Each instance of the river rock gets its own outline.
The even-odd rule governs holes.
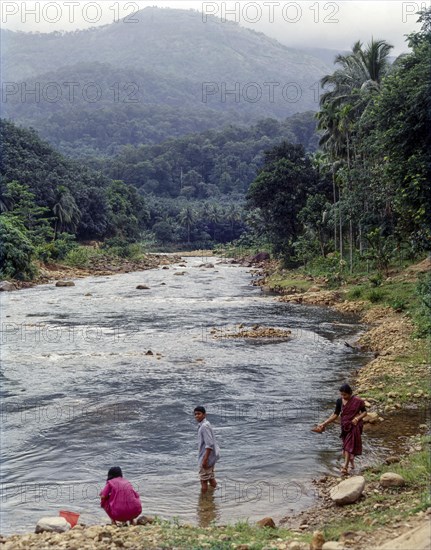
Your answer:
[[[143,285],[139,285],[135,288],[138,290],[148,290],[151,288],[146,285],[141,284]]]
[[[175,272],[174,275],[177,276],[181,276],[185,275],[186,272],[182,271],[183,272]]]
[[[312,286],[306,291],[310,293],[320,292],[321,290],[321,288],[319,286],[315,285]]]
[[[363,417],[363,422],[366,423],[374,424],[378,422],[379,422],[379,417],[378,413],[374,412],[368,412],[364,418]]]
[[[0,284],[0,291],[12,291],[16,289],[15,285],[12,283],[8,281],[1,281]]]
[[[76,284],[72,281],[67,281],[59,280],[61,281],[57,281],[55,286],[58,287],[74,287],[75,285]]]
[[[208,269],[216,267],[213,265],[215,264],[209,263],[205,263],[198,266],[201,268],[208,268]]]
[[[362,476],[354,476],[343,481],[331,489],[330,494],[331,499],[338,505],[350,504],[356,502],[360,497],[365,487],[365,478]]]
[[[344,550],[345,547],[344,546],[341,542],[335,541],[328,541],[322,546],[322,550]]]
[[[382,474],[380,478],[380,484],[384,487],[397,487],[404,486],[405,482],[404,478],[400,475],[395,473],[389,472]]]
[[[261,251],[263,252],[260,252],[251,258],[251,262],[256,262],[260,263],[261,262],[270,260],[270,254],[267,252]]]
[[[137,520],[137,524],[140,525],[154,524],[154,518],[149,516],[141,515]]]
[[[271,528],[275,528],[276,526],[274,520],[270,517],[265,517],[257,522],[257,524],[259,527],[266,528],[264,527]]]
[[[38,521],[35,529],[35,533],[50,532],[59,533],[63,533],[71,529],[71,525],[67,522],[65,518],[61,517],[44,517]]]
[[[325,541],[323,533],[320,531],[314,531],[311,543],[310,544],[310,550],[322,550],[323,545]]]

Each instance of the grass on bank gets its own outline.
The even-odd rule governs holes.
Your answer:
[[[310,534],[296,534],[287,529],[281,528],[261,528],[246,521],[240,521],[235,524],[224,526],[213,525],[203,528],[187,525],[181,525],[176,521],[157,520],[157,525],[148,526],[146,530],[154,545],[160,548],[178,548],[190,550],[206,549],[213,550],[231,550],[241,545],[247,545],[249,550],[276,549],[282,544],[294,540],[308,542],[312,539]]]
[[[431,505],[431,500],[429,492],[429,486],[431,471],[430,444],[431,440],[430,436],[425,436],[417,440],[422,449],[405,456],[400,463],[367,468],[363,474],[367,482],[372,488],[367,490],[366,498],[348,507],[348,513],[338,521],[333,522],[325,527],[324,531],[326,540],[338,540],[341,534],[347,531],[371,531],[378,527],[385,526],[399,521],[406,522],[411,515],[427,510]],[[382,488],[378,485],[379,477],[386,472],[391,472],[399,474],[405,479],[406,483],[405,487]]]

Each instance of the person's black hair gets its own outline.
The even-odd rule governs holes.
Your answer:
[[[116,467],[112,467],[109,469],[107,479],[108,481],[115,478],[119,477],[123,477],[121,468],[117,466]]]
[[[352,389],[349,384],[343,384],[339,389],[340,392],[349,394],[350,396],[353,392]]]
[[[197,406],[196,408],[195,406],[194,412],[200,412],[204,414],[206,414],[206,409],[202,406]]]

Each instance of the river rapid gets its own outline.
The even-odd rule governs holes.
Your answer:
[[[1,480],[2,485],[1,534],[31,531],[39,518],[66,510],[79,511],[83,523],[102,523],[108,519],[98,502],[109,467],[117,464],[140,493],[145,514],[205,525],[212,521],[224,523],[248,518],[251,522],[269,514],[275,519],[309,506],[315,498],[310,479],[337,468],[340,455],[340,442],[336,426],[320,436],[309,431],[313,424],[331,414],[340,384],[350,378],[370,357],[344,345],[362,329],[355,318],[323,308],[281,303],[250,285],[252,276],[247,268],[216,262],[215,269],[199,267],[204,258],[186,258],[187,265],[107,277],[92,277],[76,280],[76,287],[58,288],[51,284],[11,293],[0,293],[2,335],[1,358],[2,447]],[[197,442],[193,408],[198,404],[205,405],[221,448],[221,458],[216,469],[219,487],[215,493],[202,500],[197,472]],[[245,340],[224,338],[224,330],[241,323],[291,329],[292,337],[286,341]],[[222,338],[214,339],[211,328],[222,329]],[[150,290],[136,290],[138,284],[147,284]],[[364,446],[372,453],[372,438]]]

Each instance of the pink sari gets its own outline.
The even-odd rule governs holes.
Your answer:
[[[358,415],[361,411],[365,410],[365,405],[363,400],[358,397],[352,396],[347,403],[342,405],[341,418],[341,437],[343,441],[343,451],[356,456],[362,454],[362,441],[361,436],[363,429],[363,422],[361,419],[355,426],[352,423],[353,418]]]

